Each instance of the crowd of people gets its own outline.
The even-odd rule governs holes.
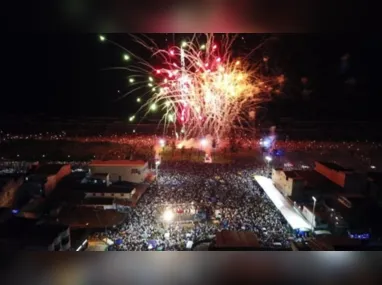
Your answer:
[[[251,231],[256,234],[261,245],[266,248],[289,248],[289,240],[294,236],[288,227],[287,223],[271,201],[254,180],[254,175],[269,175],[269,169],[261,165],[241,165],[208,164],[184,162],[168,162],[161,165],[158,179],[145,193],[135,208],[129,209],[126,214],[126,222],[118,227],[107,231],[107,237],[115,242],[114,249],[119,250],[137,251],[144,250],[179,250],[190,249],[187,245],[213,239],[217,231],[225,230],[242,231]],[[167,211],[171,211],[174,216],[169,220],[163,219]],[[100,235],[104,235],[103,231]]]
[[[42,133],[30,135],[15,135],[2,133],[0,137],[6,141],[23,140],[36,140],[47,141],[54,140],[73,141],[87,143],[98,143],[107,142],[122,146],[119,148],[114,146],[114,150],[105,150],[105,148],[95,148],[91,159],[147,159],[152,156],[153,148],[158,145],[160,139],[166,140],[166,149],[168,153],[175,146],[179,146],[175,142],[175,136],[152,135],[135,133],[103,134],[88,136],[77,136],[69,135],[63,132],[57,133]],[[351,142],[343,141],[320,141],[312,140],[300,141],[285,139],[278,139],[274,147],[282,149],[289,153],[294,152],[314,152],[318,155],[325,155],[330,156],[334,153],[342,152],[344,156],[348,156],[362,162],[363,166],[379,165],[377,158],[382,156],[382,144],[378,142],[368,141],[355,141]],[[234,142],[236,151],[246,151],[258,147],[259,143],[259,137],[247,134],[239,134],[233,138],[225,140],[218,140],[215,151],[216,154],[228,154]],[[25,159],[25,155],[21,153],[9,158],[3,155],[2,160],[7,159],[20,160]],[[69,151],[67,157],[67,161],[82,159],[76,154],[71,155],[69,150],[64,151]],[[45,156],[55,160],[53,153],[49,153]],[[355,164],[352,160],[349,164]]]
[[[241,161],[234,161],[229,164],[206,164],[202,162],[196,163],[188,161],[164,161],[160,164],[158,179],[150,187],[142,197],[136,207],[126,210],[126,222],[115,228],[107,230],[107,237],[115,242],[113,249],[134,251],[147,250],[184,250],[204,240],[212,240],[217,232],[224,229],[238,231],[253,231],[257,236],[262,247],[270,248],[289,248],[290,242],[294,237],[285,220],[261,188],[254,180],[254,175],[270,175],[270,167],[263,162],[254,159],[249,162]],[[287,153],[300,151],[305,153],[316,151],[320,156],[326,153],[342,151],[370,164],[370,158],[382,150],[382,145],[378,143],[364,142],[282,141],[276,141],[275,147],[282,149]],[[138,152],[147,159],[153,156],[153,149],[162,138],[166,141],[166,147],[173,147],[174,138],[167,137],[132,134],[126,135],[97,136],[84,138],[63,136],[58,139],[86,142],[111,142],[130,147],[133,153]],[[259,147],[259,141],[251,137],[242,136],[235,138],[237,146],[243,150]],[[19,162],[1,161],[1,169],[6,172],[10,169],[25,169],[29,165]],[[87,162],[72,162],[73,169],[79,169],[86,168]],[[218,142],[217,149],[225,148],[234,140]],[[163,218],[166,211],[171,211],[174,216],[167,220]],[[294,164],[292,168],[300,168],[304,165]],[[102,232],[94,235],[99,236],[106,234]],[[14,137],[10,139],[20,139]]]

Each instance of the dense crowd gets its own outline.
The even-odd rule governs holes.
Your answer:
[[[98,148],[94,147],[94,153],[91,154],[92,159],[148,159],[152,157],[153,147],[158,145],[160,139],[166,140],[166,149],[168,153],[177,145],[174,141],[174,136],[169,137],[157,135],[150,135],[134,133],[125,133],[105,135],[81,136],[70,136],[63,132],[55,133],[43,133],[31,135],[19,135],[3,134],[0,136],[7,140],[44,140],[48,141],[55,140],[62,140],[89,143],[98,143],[107,142],[116,144],[121,146],[113,146],[113,149]],[[300,141],[285,139],[278,139],[274,148],[284,149],[288,153],[295,152],[308,153],[329,157],[334,162],[351,165],[361,163],[360,167],[364,169],[378,167],[382,165],[378,158],[382,156],[382,144],[378,142],[368,141],[339,142],[337,141]],[[253,149],[259,146],[259,138],[251,135],[242,134],[236,136],[235,139],[219,140],[217,147],[216,153],[229,154],[233,142],[235,143],[237,151],[245,151]],[[20,160],[26,157],[21,153],[8,158],[6,154],[2,154],[1,160],[7,159]],[[83,159],[79,153],[71,155],[67,155],[68,160]],[[336,161],[334,154],[341,153],[341,157],[351,157],[342,163],[340,158]],[[48,153],[47,157],[54,159],[54,153]]]
[[[143,250],[185,250],[189,244],[196,244],[201,241],[213,239],[216,232],[224,229],[238,231],[253,231],[258,237],[261,245],[268,248],[276,247],[289,248],[289,239],[292,235],[284,219],[279,212],[254,180],[254,174],[268,175],[269,169],[260,165],[232,165],[198,164],[186,162],[169,162],[161,165],[158,181],[151,186],[141,199],[136,208],[129,209],[125,223],[117,228],[107,231],[108,238],[116,242],[116,250],[138,251]],[[174,218],[169,221],[162,220],[166,211],[174,212]]]
[[[269,248],[288,248],[290,238],[294,237],[290,231],[285,220],[253,178],[255,174],[269,176],[269,168],[262,163],[252,159],[248,165],[242,161],[236,161],[230,164],[214,164],[194,163],[187,161],[164,161],[160,166],[158,181],[151,185],[136,207],[126,211],[126,222],[116,228],[107,230],[107,236],[115,242],[115,250],[139,251],[144,250],[183,250],[204,240],[212,240],[217,232],[225,229],[239,231],[252,231],[258,236],[261,246]],[[347,157],[353,157],[369,165],[373,162],[371,158],[380,157],[382,145],[378,143],[368,142],[333,142],[311,141],[287,141],[277,141],[275,148],[284,149],[286,153],[299,152],[311,154],[315,151],[319,158],[325,155],[333,159],[332,153],[343,151]],[[59,139],[71,140],[85,142],[113,142],[129,147],[134,151],[144,155],[146,159],[153,156],[153,147],[164,137],[140,135],[127,135],[98,136],[82,138],[59,137]],[[236,137],[236,143],[240,149],[247,149],[259,147],[259,140],[249,137]],[[7,173],[9,169],[27,169],[30,164],[10,161],[2,161],[0,169]],[[86,166],[86,162],[80,162],[70,161],[74,169],[81,169]],[[171,221],[166,221],[162,218],[167,211],[171,211],[175,214]],[[295,156],[292,160],[294,169],[304,167],[298,164],[299,156]],[[231,141],[222,141],[218,144],[218,148],[227,148]],[[173,146],[173,138],[165,137],[167,147]],[[286,160],[281,160],[285,166]]]

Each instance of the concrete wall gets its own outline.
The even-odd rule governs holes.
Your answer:
[[[313,223],[313,227],[316,227],[316,219],[314,214],[313,216],[313,212],[305,206],[303,206],[302,212],[301,212],[308,222],[311,224]]]
[[[289,197],[297,197],[301,195],[303,191],[305,182],[301,179],[295,179],[286,176],[284,171],[282,170],[277,170],[273,169],[272,172],[272,180],[275,186],[285,195]]]
[[[147,164],[146,162],[145,166],[94,166],[90,166],[91,173],[109,173],[110,175],[110,181],[112,182],[116,182],[120,180],[135,183],[143,183],[146,178],[148,174]],[[136,172],[139,170],[140,174]]]
[[[131,199],[135,192],[135,188],[131,193],[93,193],[91,192],[85,193],[85,198],[109,198],[126,199]]]

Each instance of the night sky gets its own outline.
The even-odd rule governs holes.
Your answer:
[[[72,116],[112,116],[125,117],[137,110],[139,106],[135,99],[141,95],[139,91],[129,97],[117,100],[122,93],[129,90],[128,78],[130,74],[125,71],[104,71],[108,67],[120,67],[126,64],[122,59],[123,50],[109,43],[101,43],[96,34],[78,34],[74,35],[54,34],[10,34],[2,44],[3,90],[2,112],[7,113],[30,114],[44,113],[49,115]],[[380,86],[381,39],[374,35],[355,35],[280,34],[255,35],[245,34],[239,36],[234,50],[238,53],[256,46],[267,38],[267,44],[253,56],[259,58],[265,55],[269,56],[271,69],[283,73],[287,79],[284,90],[284,95],[275,99],[268,107],[267,115],[271,118],[286,116],[304,119],[333,119],[376,120],[382,117],[379,106]],[[143,57],[151,55],[132,41],[128,35],[114,34],[106,36]],[[179,43],[188,35],[156,34],[150,36],[162,47],[171,46],[174,38]],[[308,79],[304,88],[302,78]]]

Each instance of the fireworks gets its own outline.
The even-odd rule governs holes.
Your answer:
[[[264,63],[264,59],[259,60],[259,64],[249,63],[248,57],[234,58],[232,54],[232,46],[236,36],[225,36],[218,42],[213,35],[204,35],[205,40],[200,42],[201,36],[195,35],[191,40],[182,42],[178,45],[165,49],[158,49],[156,43],[150,40],[146,40],[133,36],[136,42],[153,52],[153,56],[162,59],[162,65],[154,67],[148,62],[131,54],[124,54],[123,58],[129,61],[129,66],[125,69],[147,79],[139,82],[130,77],[129,82],[141,88],[147,88],[150,97],[142,107],[149,111],[153,112],[158,110],[163,112],[162,122],[167,126],[171,125],[182,130],[181,133],[186,137],[202,137],[209,135],[219,138],[226,136],[236,128],[248,127],[248,121],[254,120],[254,113],[258,104],[270,99],[270,94],[276,85],[282,85],[284,81],[284,75],[269,77],[261,75],[260,68],[260,62]],[[105,41],[106,37],[102,37],[100,41]]]

